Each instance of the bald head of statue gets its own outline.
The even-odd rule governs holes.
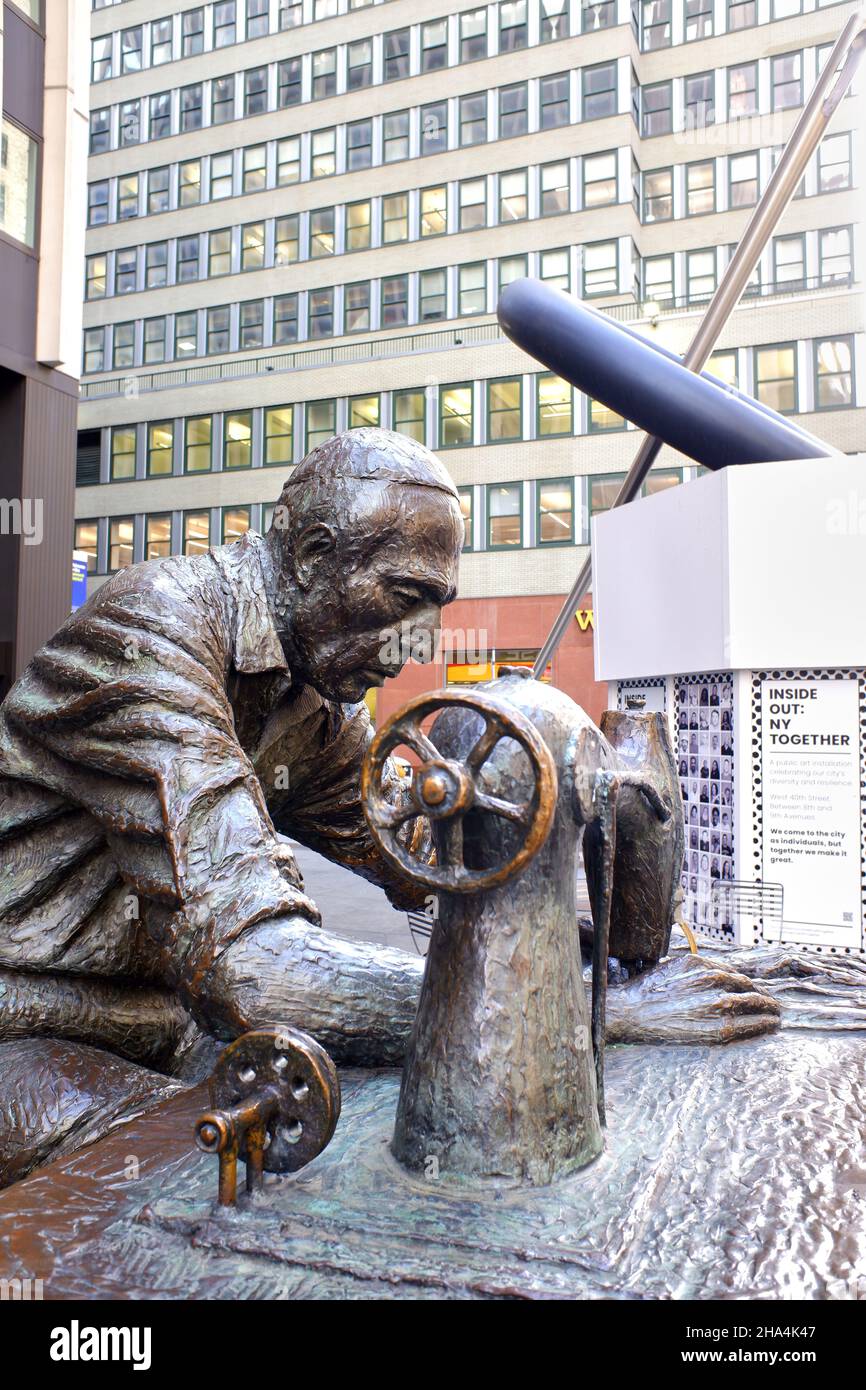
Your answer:
[[[403,435],[380,429],[362,428],[336,435],[310,451],[285,484],[267,538],[269,599],[293,677],[314,686],[325,697],[345,702],[361,699],[367,689],[398,673],[409,656],[431,659],[443,605],[455,598],[463,525],[457,491],[440,461],[420,444]]]

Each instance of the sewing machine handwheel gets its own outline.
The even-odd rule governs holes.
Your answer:
[[[273,1173],[294,1172],[306,1165],[326,1147],[334,1133],[340,1112],[341,1100],[338,1076],[330,1056],[313,1038],[285,1024],[247,1032],[228,1046],[221,1055],[210,1079],[210,1100],[214,1111],[230,1111],[256,1102],[269,1093],[275,1099],[267,1122],[263,1163],[264,1170]],[[241,1137],[237,1156],[247,1160],[246,1144]]]
[[[447,690],[418,697],[391,716],[377,733],[367,753],[362,772],[362,796],[366,818],[378,847],[388,860],[415,881],[443,892],[472,893],[503,885],[521,871],[544,844],[553,821],[557,794],[556,769],[550,752],[535,726],[520,712],[503,701],[476,692]],[[471,808],[504,817],[525,830],[522,842],[507,862],[482,870],[466,868],[463,857],[463,818]],[[534,780],[533,793],[523,806],[487,794],[480,785],[481,768],[500,739],[511,738],[519,744],[529,760]],[[420,726],[434,712],[457,707],[483,717],[485,729],[463,761],[444,757]],[[414,772],[411,794],[396,808],[383,791],[382,778],[388,756],[400,745],[410,748],[422,762]],[[419,859],[397,834],[410,817],[425,816],[442,824],[442,862],[433,865]]]

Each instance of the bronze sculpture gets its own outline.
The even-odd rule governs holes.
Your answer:
[[[202,1038],[230,1039],[252,1027],[282,1022],[308,1030],[340,1063],[393,1064],[402,1061],[418,1001],[422,963],[402,952],[347,942],[322,931],[317,907],[306,897],[285,837],[289,834],[381,884],[396,903],[410,905],[422,898],[376,847],[363,816],[359,772],[372,731],[361,694],[403,665],[416,635],[430,637],[455,589],[462,524],[454,486],[436,458],[402,435],[359,429],[327,441],[298,466],[283,491],[271,532],[198,556],[152,562],[117,573],[36,657],[0,709],[0,1104],[5,1140],[14,1151],[16,1124],[2,1078],[29,1074],[39,1039],[65,1039],[67,1051],[83,1044],[178,1077],[200,1074]],[[726,1038],[732,1003],[734,1028],[774,1025],[774,1006],[762,995],[716,975],[684,1005]],[[626,1035],[636,1014],[624,991],[614,991],[609,1025]],[[53,1150],[41,1118],[32,1137],[18,1136],[36,1164]],[[397,662],[382,635],[396,629],[407,638]],[[75,1113],[87,1113],[87,1085],[81,1081]],[[403,793],[388,769],[388,794],[398,803]],[[409,820],[402,833],[417,844],[422,828]]]

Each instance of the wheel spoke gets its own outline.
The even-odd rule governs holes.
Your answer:
[[[382,807],[375,812],[376,823],[380,829],[396,829],[408,820],[421,814],[414,803],[410,802],[397,806]]]
[[[399,736],[399,743],[395,743],[395,747],[402,743],[411,749],[420,758],[428,762],[435,761],[441,758],[439,751],[425,733],[415,724],[400,726],[399,730],[395,730],[395,737]]]
[[[466,757],[465,762],[467,767],[473,774],[477,772],[489,756],[496,744],[504,736],[504,730],[499,720],[492,716],[486,714],[487,723],[486,728]]]
[[[463,824],[462,817],[456,817],[450,820],[439,822],[443,843],[441,861],[447,868],[458,869],[463,868],[464,864],[463,851]]]
[[[486,793],[476,792],[473,804],[473,809],[480,809],[488,811],[493,814],[502,816],[519,824],[527,824],[531,808],[512,803]]]

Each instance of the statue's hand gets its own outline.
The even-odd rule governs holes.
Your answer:
[[[692,1043],[723,1043],[762,1034],[779,1027],[780,1004],[752,980],[741,974],[695,955],[683,954],[662,960],[659,964],[627,982],[608,991],[606,1037],[609,1042]]]

